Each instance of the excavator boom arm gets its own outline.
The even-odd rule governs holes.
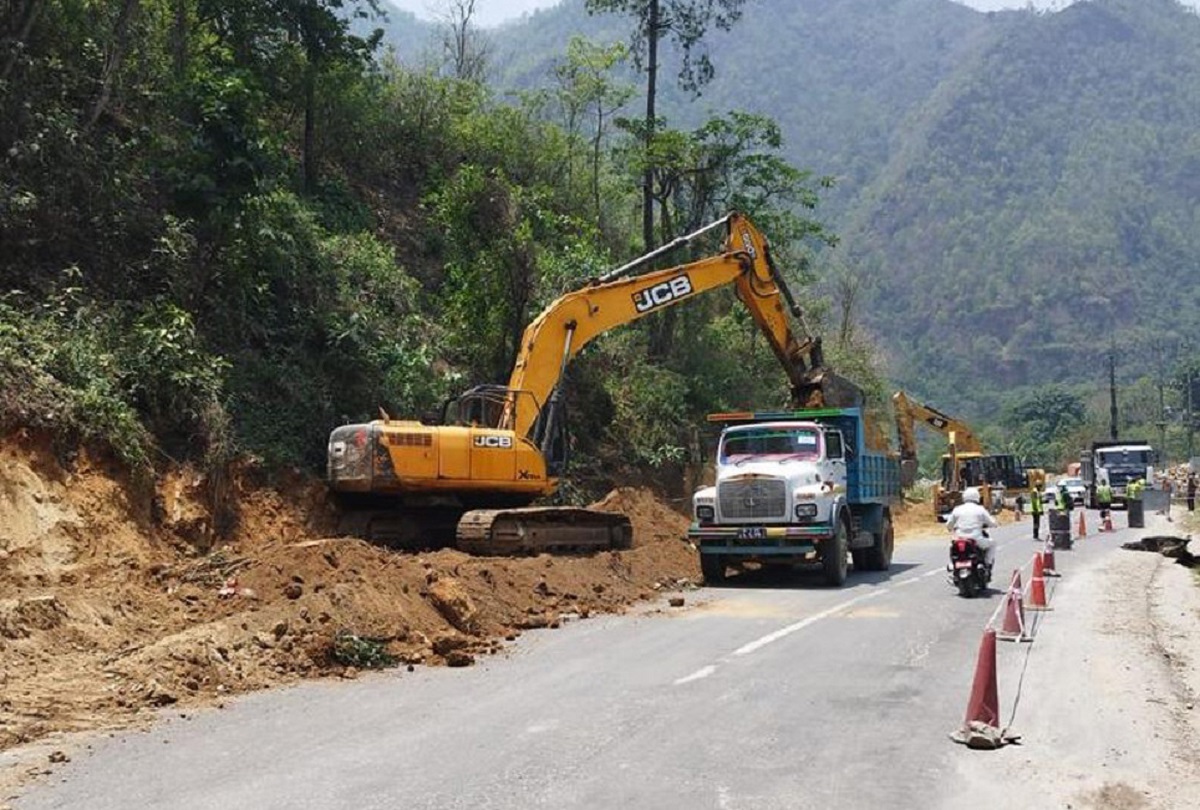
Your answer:
[[[734,213],[555,300],[524,330],[520,351],[508,384],[514,400],[500,425],[527,436],[563,373],[566,365],[587,343],[607,331],[716,288],[732,283],[739,298],[746,304],[788,374],[797,398],[810,404],[841,405],[859,404],[861,393],[851,384],[823,370],[819,340],[806,336],[799,339],[790,326],[788,311],[803,325],[802,315],[770,257],[768,241],[744,216]],[[720,254],[684,264],[631,276],[623,275],[725,223],[726,241]],[[811,402],[828,388],[839,402]]]
[[[930,428],[948,435],[953,433],[957,450],[964,453],[983,453],[983,446],[968,425],[961,421],[945,414],[930,406],[914,401],[901,390],[893,394],[893,404],[895,412],[897,428],[900,439],[902,458],[916,458],[917,453],[914,425],[917,419]]]

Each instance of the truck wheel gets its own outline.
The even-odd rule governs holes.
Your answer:
[[[875,535],[875,544],[870,548],[862,550],[861,554],[863,559],[862,570],[883,571],[889,570],[894,547],[894,529],[889,515],[885,514],[883,518],[881,531]],[[855,560],[856,567],[858,567],[858,556]]]
[[[700,560],[702,573],[705,583],[713,585],[724,583],[726,579],[726,564],[724,559],[721,555],[711,554],[700,554]]]
[[[847,574],[847,554],[849,530],[845,517],[839,517],[836,523],[834,536],[825,541],[821,560],[825,583],[830,586],[839,587],[845,582]]]

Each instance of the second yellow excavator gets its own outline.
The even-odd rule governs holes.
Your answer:
[[[1039,469],[1024,468],[1014,454],[986,454],[983,445],[967,424],[928,405],[913,401],[903,390],[893,394],[893,407],[901,448],[901,474],[904,487],[910,486],[916,478],[917,452],[914,426],[919,422],[925,426],[946,435],[948,440],[947,452],[942,455],[941,481],[934,485],[932,500],[935,516],[942,519],[962,501],[962,492],[967,487],[978,487],[982,503],[995,512],[1002,508],[1004,497],[1020,493],[1028,494],[1031,487],[1040,487],[1044,481],[1044,472]]]
[[[986,505],[992,504],[992,491],[985,471],[983,446],[967,424],[928,405],[914,401],[904,391],[897,391],[893,396],[893,407],[901,450],[901,474],[903,486],[909,488],[915,479],[917,470],[917,445],[914,427],[919,419],[924,426],[946,435],[948,440],[947,452],[942,455],[942,473],[940,483],[934,485],[932,499],[935,516],[941,519],[962,501],[962,490],[970,485],[980,488],[982,502]]]
[[[457,547],[471,552],[495,554],[625,547],[631,542],[631,525],[625,516],[582,508],[529,506],[534,500],[554,493],[568,461],[563,380],[566,364],[591,340],[611,329],[731,283],[739,299],[747,306],[789,378],[795,407],[851,407],[863,404],[862,390],[824,368],[819,337],[794,334],[788,314],[803,327],[803,315],[772,259],[768,241],[743,214],[734,213],[626,264],[553,302],[525,329],[508,384],[475,387],[445,405],[437,424],[388,419],[337,427],[328,444],[328,480],[355,532],[399,545],[429,544],[429,538],[454,526]],[[723,251],[687,264],[632,275],[670,252],[724,227]]]

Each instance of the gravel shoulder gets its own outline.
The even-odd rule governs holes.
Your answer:
[[[1068,574],[1054,586],[1053,611],[1037,619],[1037,640],[1027,648],[1002,645],[998,655],[1001,713],[1006,719],[1016,710],[1011,730],[1023,736],[1022,743],[993,753],[962,750],[959,760],[960,788],[945,806],[960,806],[968,797],[979,805],[1082,808],[1114,810],[1195,808],[1200,804],[1200,711],[1194,707],[1200,691],[1200,581],[1195,573],[1156,553],[1129,551],[1117,548],[1087,568]],[[1149,526],[1146,533],[1171,533],[1174,528],[1163,522]]]

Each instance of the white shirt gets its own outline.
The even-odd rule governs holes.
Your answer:
[[[970,537],[977,541],[983,540],[983,530],[988,527],[995,527],[999,525],[990,513],[982,505],[966,502],[958,506],[952,511],[947,519],[947,526],[956,536]]]

